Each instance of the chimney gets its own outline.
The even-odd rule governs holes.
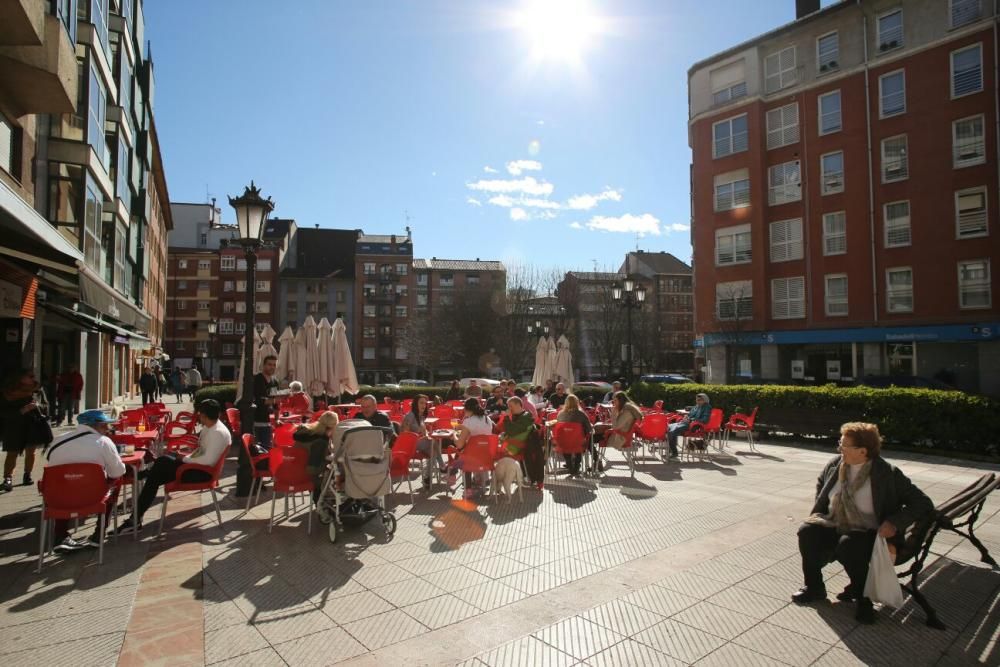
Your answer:
[[[796,0],[796,21],[819,10],[820,8],[820,0]]]
[[[314,225],[316,229],[319,229],[320,227],[318,223],[317,223]]]

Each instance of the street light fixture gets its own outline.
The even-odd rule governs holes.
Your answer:
[[[620,285],[616,283],[612,287],[612,297],[621,307],[626,309],[627,317],[627,370],[626,377],[627,381],[631,386],[633,378],[632,335],[632,309],[642,309],[646,296],[646,289],[641,285],[637,285],[635,279],[627,275]]]
[[[218,329],[218,321],[214,319],[208,322],[207,327],[209,338],[209,351],[208,358],[211,370],[209,373],[209,381],[214,384],[215,361],[214,356],[214,342]]]
[[[262,235],[268,215],[275,208],[271,198],[264,199],[252,180],[240,197],[228,199],[235,212],[239,234],[239,243],[244,247],[247,268],[246,281],[245,327],[243,347],[242,392],[239,408],[242,434],[253,434],[255,406],[253,392],[253,345],[255,329],[255,297],[257,252],[262,243]],[[237,496],[249,493],[252,480],[250,461],[246,458],[245,449],[241,447],[236,492]]]

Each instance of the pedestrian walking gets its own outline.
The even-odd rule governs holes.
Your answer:
[[[57,397],[58,413],[56,421],[57,426],[62,424],[64,417],[68,425],[72,426],[74,417],[79,411],[79,404],[84,383],[83,376],[79,373],[77,364],[70,364],[65,372],[57,378]]]
[[[173,389],[176,399],[176,403],[180,403],[186,390],[186,384],[185,375],[179,368],[175,367],[172,371],[171,378]]]
[[[200,372],[197,367],[193,366],[187,373],[187,389],[190,395],[190,399],[194,402],[195,394],[202,386],[202,377]]]
[[[142,398],[142,402],[143,406],[156,401],[156,396],[158,384],[152,371],[149,367],[145,367],[139,379],[138,383]]]

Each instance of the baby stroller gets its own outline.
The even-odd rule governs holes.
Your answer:
[[[385,497],[391,490],[390,471],[391,454],[386,445],[388,439],[392,434],[391,430],[370,425],[367,421],[351,419],[338,424],[334,436],[334,451],[330,459],[332,463],[325,474],[317,504],[317,512],[321,523],[328,525],[330,542],[337,542],[338,527],[362,525],[378,515],[388,538],[396,531],[396,517],[385,509]],[[338,470],[343,471],[344,485],[342,494],[336,489]]]

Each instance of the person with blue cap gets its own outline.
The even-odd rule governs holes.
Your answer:
[[[117,504],[118,485],[113,482],[125,474],[126,468],[118,453],[117,448],[108,435],[113,420],[100,410],[91,409],[77,415],[77,427],[55,440],[44,451],[46,468],[59,465],[89,463],[101,465],[108,479],[111,496],[107,505],[105,526],[110,520],[110,516]],[[73,552],[88,547],[98,548],[102,537],[99,531],[99,523],[95,526],[94,533],[84,542],[70,537],[68,520],[55,520],[53,541],[57,543],[54,550],[61,553]]]

